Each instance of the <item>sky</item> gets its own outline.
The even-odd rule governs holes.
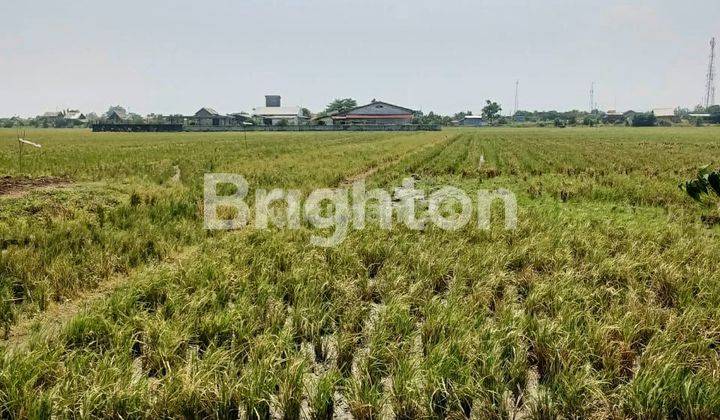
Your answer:
[[[117,103],[138,114],[191,114],[204,105],[223,113],[247,111],[264,104],[264,94],[282,94],[283,105],[300,105],[317,113],[335,98],[354,97],[361,105],[374,98],[419,110],[451,114],[465,109],[479,113],[487,98],[499,102],[507,115],[514,110],[515,84],[519,80],[519,108],[527,110],[588,109],[591,83],[595,83],[595,99],[600,109],[645,110],[657,107],[693,107],[701,102],[704,92],[711,36],[720,36],[720,2],[716,0],[671,1],[451,0],[375,1],[316,0],[112,1],[1,0],[0,5],[0,116],[29,116],[67,108],[100,114]]]

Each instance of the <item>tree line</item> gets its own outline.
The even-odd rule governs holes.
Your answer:
[[[620,117],[597,110],[590,112],[577,110],[563,111],[552,110],[548,111],[534,111],[518,110],[512,116],[502,115],[502,107],[496,102],[488,99],[479,114],[488,125],[505,125],[513,123],[534,123],[540,126],[552,125],[560,127],[580,125],[591,126],[602,124],[628,125],[640,127],[658,125],[658,119],[652,112],[644,113],[627,112]],[[125,115],[129,123],[160,123],[173,120],[181,115],[168,115],[150,114],[144,117],[138,114],[129,112],[119,104],[108,108],[106,112],[100,116],[93,112],[87,114],[85,120],[68,119],[57,117],[38,116],[33,118],[0,118],[0,127],[10,128],[17,126],[69,128],[87,126],[106,118],[115,110]],[[696,125],[701,125],[705,123],[720,124],[720,104],[705,108],[698,106],[692,111],[686,108],[675,108],[675,116],[680,120],[686,120]],[[451,126],[466,117],[474,115],[472,111],[466,110],[449,115],[445,115],[431,111],[427,113],[416,111],[413,120],[413,124]],[[331,115],[348,111],[358,106],[358,102],[352,98],[338,98],[330,102],[317,116]],[[306,108],[302,108],[303,115],[310,117],[312,113]],[[692,116],[698,114],[707,114],[703,117]]]

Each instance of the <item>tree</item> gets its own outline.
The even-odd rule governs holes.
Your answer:
[[[130,113],[128,116],[129,121],[137,124],[146,122],[145,121],[145,120],[141,115],[134,113]]]
[[[683,118],[687,118],[690,113],[691,113],[689,109],[688,108],[680,107],[676,107],[674,111],[674,114],[678,117]]]
[[[448,125],[451,118],[440,115],[431,111],[426,115],[421,112],[417,112],[414,116],[413,121],[414,124],[425,125]]]
[[[486,106],[482,108],[482,117],[487,120],[491,122],[495,120],[502,109],[498,103],[494,102],[489,101],[491,100],[486,100]]]
[[[327,106],[324,113],[328,114],[335,111],[340,112],[344,112],[356,107],[357,107],[357,103],[355,99],[349,98],[345,98],[343,99],[336,99]]]
[[[312,115],[309,109],[305,108],[301,108],[301,111],[302,115],[308,118],[310,118]]]
[[[653,112],[648,113],[639,113],[634,116],[632,120],[632,127],[644,127],[655,126],[656,122],[656,118]]]
[[[454,114],[452,118],[455,120],[462,120],[464,117],[473,115],[471,111],[467,110],[469,111],[462,111],[455,114]]]

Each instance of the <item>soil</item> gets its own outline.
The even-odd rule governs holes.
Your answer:
[[[44,177],[32,178],[22,177],[2,176],[0,179],[0,197],[5,196],[20,196],[30,191],[43,188],[54,187],[69,185],[70,181],[68,179],[60,177]]]

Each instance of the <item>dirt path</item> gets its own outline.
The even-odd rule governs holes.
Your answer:
[[[4,176],[0,178],[0,197],[19,197],[34,190],[67,186],[71,184],[70,179],[59,177],[42,177],[34,178],[20,177]]]

